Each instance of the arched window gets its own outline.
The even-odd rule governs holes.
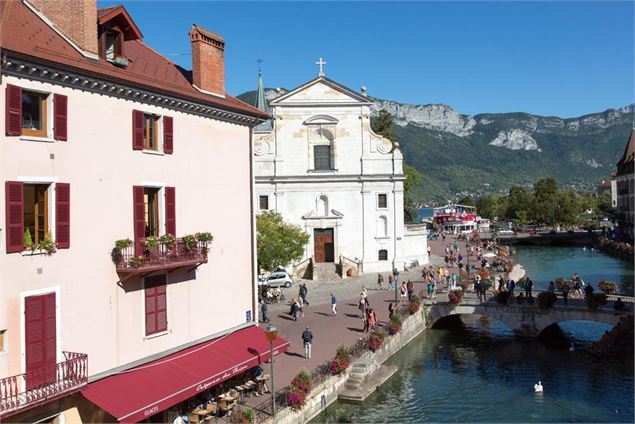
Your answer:
[[[387,261],[388,259],[388,252],[386,249],[382,249],[378,251],[378,260],[381,261]]]
[[[317,207],[316,211],[318,216],[328,216],[328,200],[327,196],[323,195],[321,196],[320,196],[317,202]]]
[[[388,225],[387,224],[387,220],[386,216],[383,215],[377,218],[377,227],[376,231],[377,237],[387,237],[387,229]]]

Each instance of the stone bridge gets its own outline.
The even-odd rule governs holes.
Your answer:
[[[512,329],[518,336],[529,337],[538,337],[547,327],[564,321],[579,320],[603,323],[613,326],[618,323],[622,316],[633,314],[633,304],[634,298],[620,296],[626,307],[626,311],[615,312],[612,306],[615,296],[609,296],[608,307],[600,308],[594,311],[589,310],[581,299],[570,299],[569,304],[565,307],[560,299],[552,309],[544,310],[538,308],[537,301],[533,304],[520,304],[500,305],[495,302],[493,297],[487,301],[481,302],[477,299],[475,294],[467,292],[464,296],[460,304],[455,306],[448,302],[447,293],[440,293],[437,299],[423,301],[428,307],[427,319],[428,325],[433,326],[440,320],[451,315],[474,314],[488,317],[492,320],[501,321]]]

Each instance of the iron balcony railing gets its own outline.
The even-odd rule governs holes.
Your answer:
[[[177,238],[169,244],[159,241],[157,242],[156,246],[144,246],[142,254],[136,254],[134,245],[121,249],[115,249],[113,254],[116,265],[117,272],[130,273],[148,272],[166,269],[172,269],[184,266],[197,265],[208,261],[207,256],[209,243],[202,241],[187,242],[182,238]]]
[[[47,367],[21,374],[0,379],[0,418],[24,409],[36,406],[77,391],[87,384],[88,379],[87,362],[87,354],[64,352],[65,361]]]

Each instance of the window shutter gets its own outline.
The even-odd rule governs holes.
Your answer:
[[[169,154],[173,154],[173,118],[168,116],[163,116],[163,126],[164,148],[164,153]]]
[[[5,181],[6,219],[6,253],[19,252],[24,251],[23,195],[23,184],[20,182]]]
[[[133,150],[143,150],[144,146],[144,117],[143,112],[136,110],[132,110],[132,130],[133,146]]]
[[[21,88],[13,85],[6,85],[6,103],[5,107],[6,113],[5,120],[6,118],[6,135],[13,136],[18,136],[22,134],[22,105]]]
[[[165,228],[166,233],[176,237],[175,201],[175,187],[165,187],[165,204],[166,230]]]
[[[156,313],[156,287],[145,288],[145,316],[146,324],[145,322],[146,335],[150,335],[157,332]]]
[[[57,183],[56,186],[56,241],[57,247],[61,249],[70,247],[70,184],[66,183]]]
[[[58,94],[54,94],[54,137],[56,140],[67,141],[67,96]]]
[[[155,288],[156,292],[156,326],[157,332],[167,331],[167,298],[166,285],[160,285]]]
[[[143,248],[141,241],[145,236],[145,216],[144,193],[144,186],[133,186],[133,209],[134,231],[135,255],[139,256],[143,254]]]
[[[55,292],[42,295],[25,297],[25,332],[26,356],[25,361],[27,376],[26,389],[37,387],[55,381],[56,375],[55,367],[57,350],[56,343],[56,303]],[[40,371],[28,375],[33,371]]]

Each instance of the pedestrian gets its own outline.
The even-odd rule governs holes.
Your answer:
[[[372,309],[373,308],[369,309],[369,314],[368,318],[369,326],[369,330],[370,332],[374,331],[374,330],[376,323],[376,318],[374,310]]]
[[[563,301],[565,306],[567,306],[568,300],[568,295],[570,290],[569,285],[565,282],[563,285],[561,290],[562,292]]]
[[[312,345],[313,335],[308,326],[306,328],[302,334],[302,339],[304,344],[305,354],[305,358],[310,360],[311,356],[311,351]]]
[[[370,327],[370,313],[371,309],[369,308],[367,308],[363,318],[363,332],[368,332]]]
[[[457,275],[454,273],[452,273],[452,290],[456,289],[457,283]]]
[[[478,284],[480,284],[480,290],[483,302],[487,301],[486,296],[487,290],[487,286],[485,282],[483,281],[482,281]]]
[[[588,283],[584,289],[586,299],[587,298],[589,298],[592,294],[593,296],[594,289],[590,283],[589,284]]]
[[[410,280],[408,280],[407,284],[406,284],[408,300],[409,302],[412,301],[412,298],[414,294],[414,283]]]
[[[429,244],[427,247],[428,258],[430,256],[431,252],[431,247]]]
[[[297,321],[298,315],[300,311],[299,303],[295,300],[297,299],[292,299],[292,302],[289,314],[292,316],[294,321]]]
[[[476,292],[479,302],[483,301],[482,300],[482,295],[480,283],[477,279],[474,284],[474,291]]]
[[[302,286],[301,284],[301,291],[302,303],[307,306],[309,306],[309,302],[307,300],[308,290],[305,282]]]
[[[396,312],[397,311],[397,307],[396,303],[392,302],[389,305],[389,320],[391,320],[391,319]]]
[[[389,274],[388,279],[388,285],[389,285],[388,289],[390,290],[394,290],[395,286],[394,280],[394,276],[391,274]]]
[[[533,282],[529,277],[526,279],[525,286],[525,293],[527,298],[531,298],[532,296]]]
[[[399,272],[397,268],[395,267],[393,270],[394,281],[395,285],[398,284],[399,278]]]
[[[366,317],[366,313],[367,307],[366,299],[363,295],[363,292],[361,296],[360,294],[359,304],[358,302],[358,308],[360,311],[362,316],[362,320],[364,321]]]
[[[553,281],[550,281],[549,284],[547,291],[550,293],[554,293],[555,291],[555,286]]]
[[[405,303],[407,298],[407,289],[406,284],[407,283],[403,282],[400,288],[400,303]]]
[[[337,307],[337,301],[335,296],[334,293],[331,293],[331,300],[332,316],[336,316],[337,314],[336,305]]]
[[[378,285],[378,289],[381,290],[383,289],[382,284],[384,280],[384,279],[381,273],[378,273],[377,283]]]
[[[268,309],[267,302],[263,301],[262,303],[261,301],[261,306],[262,322],[265,323],[269,323],[270,321],[270,319],[268,317]]]

